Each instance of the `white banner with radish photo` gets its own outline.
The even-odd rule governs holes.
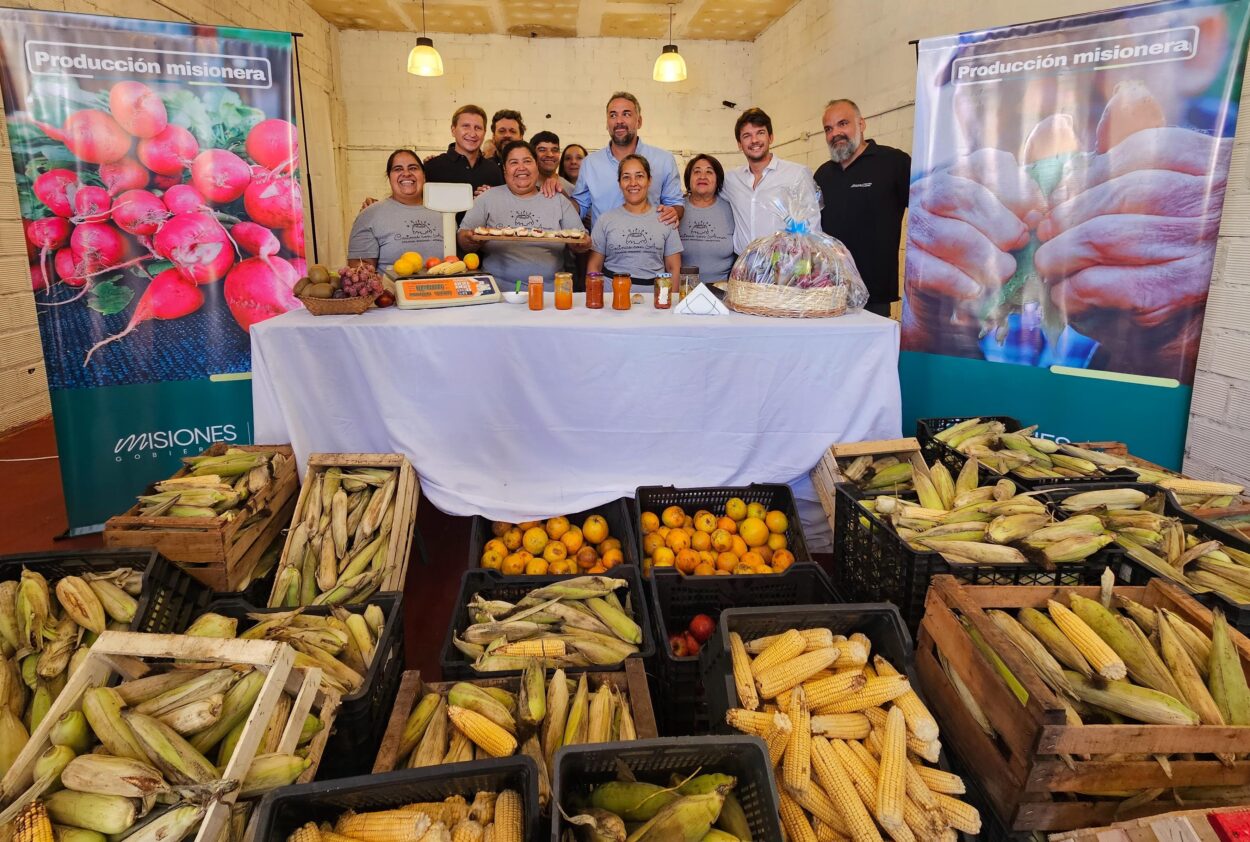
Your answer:
[[[71,533],[90,531],[124,509],[150,478],[169,474],[181,457],[197,454],[216,442],[251,443],[250,326],[300,306],[291,289],[304,271],[304,215],[293,91],[292,34],[95,16],[0,9],[0,81],[56,432]]]

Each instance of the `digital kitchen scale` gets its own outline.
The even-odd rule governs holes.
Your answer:
[[[419,309],[494,303],[502,299],[501,291],[494,277],[488,274],[475,274],[463,276],[443,277],[406,278],[395,280],[396,306],[402,309]]]

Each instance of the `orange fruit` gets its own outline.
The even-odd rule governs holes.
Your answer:
[[[506,532],[513,527],[513,524],[505,522],[492,522],[491,530],[494,537],[499,538]]]
[[[718,552],[727,552],[733,547],[733,535],[724,529],[717,529],[710,536],[711,547]]]
[[[619,549],[614,548],[606,551],[602,556],[602,565],[609,569],[623,563],[623,552]]]
[[[558,540],[571,528],[567,517],[560,516],[548,520],[545,525],[546,532],[552,540]]]
[[[717,519],[709,512],[700,512],[694,519],[694,528],[699,531],[705,533],[712,533],[717,527]]]
[[[770,574],[775,572],[773,568],[767,565],[761,565],[757,567],[757,572],[764,574]]]
[[[458,255],[454,254],[450,255],[445,255],[442,262],[447,263],[453,263],[458,261],[459,259]]]
[[[546,575],[549,570],[548,562],[543,558],[534,558],[526,564],[524,572],[528,575]]]
[[[719,569],[715,570],[715,575],[721,576],[725,576],[730,575],[730,571],[717,568]]]
[[[517,528],[524,532],[530,529],[543,526],[542,521],[528,521],[517,524]]]
[[[749,575],[757,572],[755,568],[745,563],[738,563],[732,571],[733,574],[744,575]]]
[[[764,565],[764,561],[760,555],[754,552],[749,551],[740,558],[741,563],[750,565],[750,566],[758,568]]]
[[[563,543],[559,541],[551,541],[543,549],[542,557],[549,563],[563,562],[567,558],[568,554],[567,549]]]
[[[484,547],[484,551],[489,551],[493,550],[500,553],[501,557],[507,555],[509,551],[503,541],[498,538],[494,538],[486,542]]]
[[[592,544],[599,544],[608,538],[609,529],[606,521],[601,515],[591,515],[584,523],[581,530],[586,541]]]
[[[774,510],[766,513],[764,520],[767,527],[771,533],[779,534],[783,534],[786,530],[788,526],[788,520],[785,514],[779,511]]]
[[[752,549],[752,550],[762,558],[765,564],[769,564],[773,555],[773,550],[766,545]]]
[[[782,572],[789,568],[795,561],[793,554],[787,550],[783,549],[774,552],[770,563],[775,572]]]
[[[717,528],[724,530],[731,534],[736,534],[738,531],[738,525],[736,521],[728,517],[720,517],[717,522]]]
[[[738,565],[738,557],[731,552],[721,552],[716,558],[716,566],[718,570],[729,572],[733,570]]]
[[[512,553],[503,560],[501,567],[501,572],[506,575],[520,575],[524,573],[526,562],[518,553]]]
[[[654,512],[643,512],[641,516],[640,523],[641,529],[644,535],[649,534],[657,530],[660,525],[659,517]]]
[[[574,555],[582,548],[584,540],[582,532],[580,528],[576,526],[570,526],[569,530],[562,535],[560,539],[565,546],[569,555]]]
[[[658,534],[653,532],[645,535],[643,539],[643,546],[644,554],[649,556],[653,554],[656,549],[665,545],[663,537]]]
[[[713,566],[706,563],[700,563],[693,571],[693,575],[712,575],[716,572]]]
[[[520,558],[526,563],[527,563],[534,558],[533,554],[532,554],[526,550],[522,549],[514,553]]]
[[[748,504],[746,518],[756,518],[762,520],[766,517],[767,509],[762,503],[755,502]]]
[[[677,528],[683,526],[686,518],[684,511],[679,506],[670,506],[663,511],[661,515],[661,520],[663,524],[671,528]]]
[[[426,261],[425,265],[427,269],[431,268],[440,264],[443,261],[437,257],[431,257]]]
[[[764,546],[767,542],[769,531],[763,520],[758,518],[749,517],[740,524],[740,535],[749,547]]]
[[[747,505],[741,498],[735,497],[728,500],[725,507],[726,516],[736,521],[744,520],[747,516]]]
[[[523,545],[525,550],[536,556],[542,554],[550,539],[544,529],[538,525],[525,530],[523,537]]]
[[[501,539],[505,546],[510,551],[515,551],[521,547],[523,538],[522,532],[519,528],[513,527],[505,532]]]
[[[480,564],[482,568],[499,570],[497,569],[501,569],[503,561],[506,556],[493,549],[487,549],[480,558]]]
[[[786,549],[788,543],[785,534],[770,533],[767,544],[768,547],[774,550]]]
[[[578,552],[575,559],[578,567],[582,569],[587,569],[598,564],[598,556],[592,547],[583,546]]]
[[[711,535],[705,532],[697,531],[691,537],[691,547],[698,551],[705,551],[711,549]]]
[[[683,549],[676,553],[675,562],[677,569],[684,573],[693,573],[694,569],[699,565],[701,561],[696,551],[688,549]]]
[[[607,568],[606,568],[600,564],[596,564],[596,565],[590,568],[586,572],[589,574],[602,574],[607,572]]]
[[[748,547],[741,537],[735,534],[732,538],[732,546],[731,551],[740,558],[748,551]]]
[[[669,566],[673,566],[675,562],[675,553],[670,549],[666,547],[661,547],[654,552],[653,557],[653,564],[658,567]]]
[[[714,566],[716,561],[716,554],[710,551],[698,551],[701,563],[709,564]]]
[[[474,271],[478,269],[480,265],[480,257],[475,253],[468,253],[463,259],[467,269],[471,271]]]
[[[612,549],[621,549],[621,540],[610,537],[598,544],[597,549],[601,555]]]
[[[666,546],[676,552],[686,549],[690,547],[690,536],[683,531],[679,530],[672,530],[669,534],[665,542]]]

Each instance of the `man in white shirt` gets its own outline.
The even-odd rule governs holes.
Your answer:
[[[783,160],[770,152],[773,135],[771,119],[761,108],[749,108],[740,115],[735,125],[735,138],[748,163],[727,172],[722,194],[731,205],[734,218],[734,251],[741,256],[752,240],[783,230],[787,221],[775,205],[775,198],[787,204],[792,194],[798,197],[798,220],[809,224],[809,231],[820,232],[820,209],[814,180],[810,171],[803,165]]]

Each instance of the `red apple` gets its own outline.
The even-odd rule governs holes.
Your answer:
[[[715,621],[709,616],[705,614],[697,614],[690,622],[688,628],[689,633],[701,644],[706,643],[711,637],[715,630]]]

